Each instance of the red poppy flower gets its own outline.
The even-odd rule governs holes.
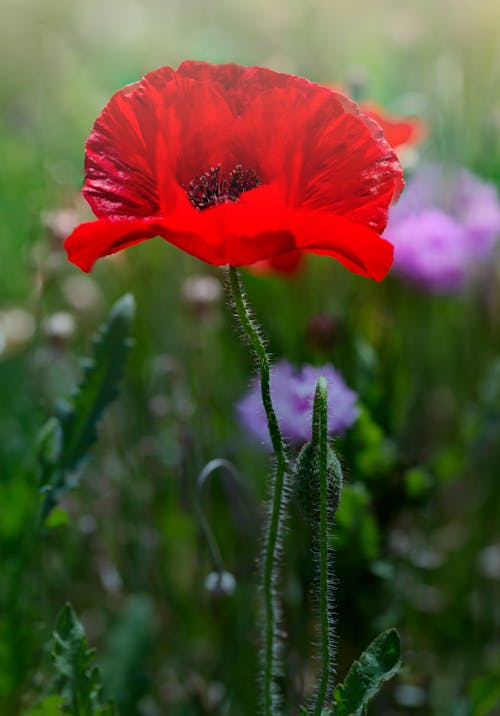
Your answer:
[[[151,72],[138,83],[125,87],[113,96],[97,120],[86,144],[84,195],[98,219],[79,225],[64,243],[71,261],[87,272],[98,258],[157,235],[193,255],[212,264],[246,265],[299,250],[333,256],[354,272],[380,280],[385,276],[392,262],[392,245],[380,237],[386,223],[389,203],[402,186],[401,166],[377,125],[359,113],[355,105],[342,95],[298,77],[231,64],[217,66],[203,62],[184,62],[177,71],[166,67]]]

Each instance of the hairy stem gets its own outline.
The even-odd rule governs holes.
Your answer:
[[[270,363],[265,346],[251,312],[236,268],[229,267],[229,283],[237,314],[245,335],[255,354],[259,365],[262,397],[276,462],[274,477],[271,488],[270,506],[264,550],[262,581],[263,603],[263,639],[262,668],[264,716],[275,716],[278,701],[276,678],[279,669],[278,638],[280,611],[276,590],[278,554],[281,540],[286,493],[285,484],[288,466],[286,452],[275,411],[272,402],[270,388]]]
[[[315,394],[313,416],[313,441],[319,446],[319,485],[320,489],[319,532],[319,597],[321,640],[322,669],[313,712],[313,716],[321,716],[323,708],[331,690],[335,655],[333,643],[333,606],[331,602],[333,598],[333,581],[331,571],[330,523],[332,518],[329,497],[330,492],[328,470],[328,411],[327,384],[325,378],[319,378]]]

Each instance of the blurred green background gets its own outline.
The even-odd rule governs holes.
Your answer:
[[[223,273],[156,239],[100,262],[89,277],[67,263],[61,242],[74,223],[91,215],[80,197],[84,142],[99,111],[116,89],[160,65],[176,66],[185,58],[263,65],[325,83],[349,83],[363,75],[366,94],[394,112],[419,115],[429,123],[429,135],[419,156],[457,162],[498,184],[500,177],[500,9],[494,0],[336,1],[123,0],[119,1],[2,0],[0,90],[2,113],[0,129],[0,436],[0,714],[25,714],[50,681],[49,642],[57,615],[67,599],[73,603],[96,650],[106,690],[126,715],[255,714],[257,529],[269,468],[268,459],[236,424],[233,405],[247,388],[252,365],[236,333],[222,292]],[[373,714],[499,715],[500,543],[500,264],[492,261],[481,280],[457,297],[431,297],[391,277],[379,285],[352,275],[331,260],[314,258],[294,281],[245,275],[249,295],[275,355],[296,362],[333,363],[360,396],[363,417],[338,445],[348,478],[337,526],[339,675],[381,627],[397,625],[404,638],[404,669],[373,706]],[[38,504],[35,459],[37,431],[81,374],[78,358],[88,354],[91,338],[115,299],[129,290],[137,297],[135,341],[121,395],[101,425],[99,444],[78,488],[63,501],[68,522],[48,529],[39,543],[32,544]],[[294,714],[314,680],[311,536],[294,509],[285,550],[286,617],[289,630],[286,689],[289,712]],[[194,512],[197,473],[215,456],[232,460],[241,474],[241,486],[216,478],[206,491],[206,505],[228,568],[238,580],[235,595],[217,598],[203,587],[213,567]]]

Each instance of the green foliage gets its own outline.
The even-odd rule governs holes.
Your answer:
[[[10,509],[2,511],[2,518],[0,521],[0,540],[10,541],[15,538],[25,530],[27,521],[32,517],[33,491],[27,481],[6,481],[0,481],[0,505],[8,505]]]
[[[405,491],[409,498],[416,500],[420,499],[426,496],[432,488],[434,483],[432,476],[426,468],[418,466],[420,467],[414,467],[406,471],[403,476]]]
[[[335,716],[362,716],[368,703],[379,691],[384,682],[391,678],[399,671],[401,664],[400,658],[401,646],[399,635],[395,629],[390,629],[377,636],[358,660],[354,662],[343,683],[336,687],[334,695],[335,703]]]
[[[469,688],[471,704],[471,716],[488,716],[497,712],[494,710],[500,708],[500,661],[493,673],[485,674],[473,680]]]
[[[64,705],[63,699],[57,695],[50,695],[45,697],[42,701],[27,712],[24,716],[60,716]]]
[[[66,511],[59,507],[55,507],[50,513],[47,518],[45,524],[48,529],[54,529],[66,525],[69,521],[69,516]]]
[[[393,443],[387,438],[382,429],[375,421],[366,407],[361,406],[360,414],[352,430],[351,440],[353,445],[354,462],[353,467],[355,474],[367,481],[372,481],[377,479],[393,466],[395,458],[395,449]]]
[[[46,519],[61,495],[74,485],[75,473],[87,456],[89,450],[97,438],[97,425],[104,412],[117,394],[119,382],[123,373],[126,358],[131,342],[129,335],[135,311],[133,295],[127,294],[114,304],[107,320],[94,338],[91,358],[83,362],[83,375],[80,383],[71,396],[58,403],[55,416],[49,419],[40,432],[38,453],[40,490],[44,496],[41,516]]]
[[[378,557],[380,538],[379,529],[371,508],[372,498],[364,485],[360,483],[347,483],[342,488],[342,499],[336,514],[335,529],[336,544],[340,547],[350,547],[358,556],[368,560],[372,560]]]
[[[121,713],[131,713],[134,708],[134,704],[138,703],[147,691],[149,685],[148,670],[146,660],[151,651],[151,645],[153,641],[153,607],[150,599],[143,595],[136,595],[129,598],[109,632],[106,651],[102,654],[101,667],[102,680],[107,692],[116,704]]]
[[[54,643],[52,656],[56,673],[55,687],[62,699],[63,709],[74,716],[112,716],[115,712],[112,704],[104,702],[100,683],[98,670],[91,666],[94,653],[88,646],[84,631],[71,606],[67,604],[62,611],[58,620],[54,637]]]

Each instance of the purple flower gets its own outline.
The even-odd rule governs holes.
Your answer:
[[[439,164],[428,164],[421,167],[409,180],[400,201],[391,208],[388,225],[384,235],[395,246],[394,268],[398,273],[430,290],[438,292],[451,292],[460,290],[475,268],[491,256],[500,233],[500,205],[496,189],[493,185],[482,180],[463,168],[453,170]]]
[[[272,366],[271,377],[271,393],[274,406],[284,438],[293,442],[304,443],[311,439],[312,407],[316,383],[320,376],[324,376],[328,384],[328,433],[342,433],[355,422],[360,412],[356,404],[357,394],[347,386],[338,372],[330,364],[319,367],[307,365],[296,369],[286,360],[281,360]],[[253,385],[236,407],[240,421],[258,440],[271,447],[267,424],[258,381],[254,381]]]

